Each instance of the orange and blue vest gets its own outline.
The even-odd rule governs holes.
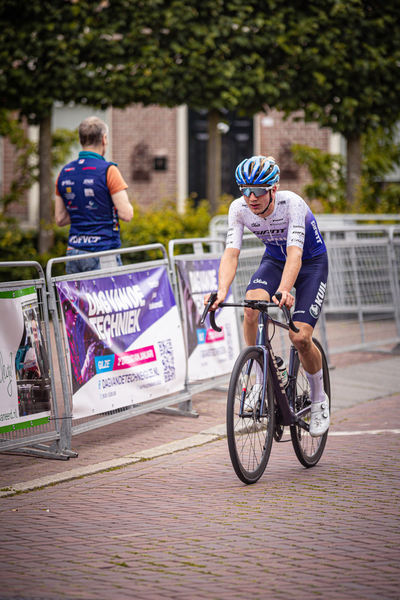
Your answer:
[[[68,245],[81,250],[92,252],[119,248],[121,244],[118,214],[107,186],[107,171],[109,167],[116,164],[105,160],[101,155],[91,152],[81,151],[78,159],[69,163],[61,170],[57,184],[58,191],[63,200],[70,217],[71,222]]]

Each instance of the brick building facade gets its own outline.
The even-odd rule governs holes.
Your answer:
[[[116,161],[123,176],[129,186],[128,195],[142,206],[147,207],[165,198],[176,197],[177,193],[177,160],[179,152],[178,145],[178,109],[170,109],[157,106],[144,107],[135,105],[123,110],[113,109],[111,117],[111,130],[112,160]],[[157,162],[164,158],[164,169],[157,169]]]
[[[189,162],[188,110],[184,106],[171,109],[158,106],[143,107],[138,104],[122,110],[113,108],[103,112],[81,107],[54,107],[53,128],[64,127],[75,129],[83,119],[92,114],[97,114],[108,123],[110,130],[110,143],[106,158],[117,163],[128,186],[129,197],[143,207],[149,207],[167,198],[175,200],[181,209],[189,193],[189,169],[197,169],[196,157]],[[252,153],[274,156],[281,168],[281,189],[290,189],[301,195],[303,187],[309,180],[307,169],[299,167],[292,159],[290,149],[292,143],[308,144],[327,152],[332,150],[333,135],[329,129],[322,129],[313,123],[309,124],[291,119],[285,121],[280,113],[273,111],[256,115],[253,120]],[[13,206],[9,212],[22,222],[33,226],[37,223],[39,198],[37,185],[33,187],[20,204]],[[1,165],[0,190],[2,194],[8,190],[14,175],[17,157],[15,150],[7,139],[2,139],[0,161]],[[30,127],[30,135],[37,138],[37,129]],[[77,157],[77,147],[71,156],[71,160]],[[233,182],[235,167],[231,169]]]

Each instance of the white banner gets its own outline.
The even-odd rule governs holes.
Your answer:
[[[42,327],[38,307],[36,289],[31,287],[19,290],[0,292],[0,433],[47,423],[50,413],[51,403],[50,384],[47,355],[42,338]]]
[[[138,404],[183,390],[186,376],[184,341],[178,310],[165,268],[159,267],[140,272],[75,282],[67,281],[57,283],[64,322],[66,341],[70,357],[69,363],[73,394],[73,418],[80,418]]]
[[[211,327],[208,315],[204,325],[199,324],[204,308],[204,297],[207,293],[218,290],[218,279],[219,259],[197,260],[177,261],[179,286],[188,360],[188,377],[189,383],[225,374],[230,373],[240,349],[238,330],[234,308],[222,308],[216,312],[216,321],[218,326],[222,328],[221,333],[215,332]],[[225,301],[233,303],[233,296],[230,290]]]

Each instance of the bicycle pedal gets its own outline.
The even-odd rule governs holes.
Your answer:
[[[282,438],[284,431],[284,427],[280,425],[276,425],[274,429],[274,434],[273,434],[275,441],[280,442]]]

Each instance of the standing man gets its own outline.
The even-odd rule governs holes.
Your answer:
[[[128,187],[115,163],[109,162],[104,159],[108,143],[108,126],[98,117],[89,117],[79,125],[79,140],[82,147],[78,160],[71,162],[61,170],[56,183],[55,218],[57,226],[71,225],[69,235],[67,256],[77,256],[88,253],[119,248],[121,244],[119,218],[128,222],[133,218],[133,209],[126,191]],[[66,272],[70,274],[101,269],[99,257],[66,262]],[[121,257],[117,254],[117,264],[122,265]]]
[[[291,294],[292,287],[296,288],[296,302],[293,320],[300,332],[288,331],[291,341],[297,350],[311,387],[311,408],[310,433],[314,438],[321,435],[330,427],[329,400],[323,389],[322,359],[319,351],[312,340],[313,331],[319,316],[326,289],[328,273],[327,251],[314,216],[305,201],[294,192],[277,190],[281,172],[273,157],[255,156],[241,162],[236,170],[236,181],[242,193],[241,197],[232,202],[229,212],[229,226],[225,251],[221,260],[219,272],[219,287],[216,301],[211,308],[215,310],[225,298],[236,274],[244,229],[244,225],[265,243],[265,251],[258,269],[251,278],[247,288],[246,299],[273,301],[281,307],[285,305],[290,311],[294,303],[294,298]],[[248,347],[256,344],[258,311],[246,308],[244,318],[244,336]],[[283,294],[279,303],[274,294],[279,291]],[[209,294],[204,300],[207,305]]]

